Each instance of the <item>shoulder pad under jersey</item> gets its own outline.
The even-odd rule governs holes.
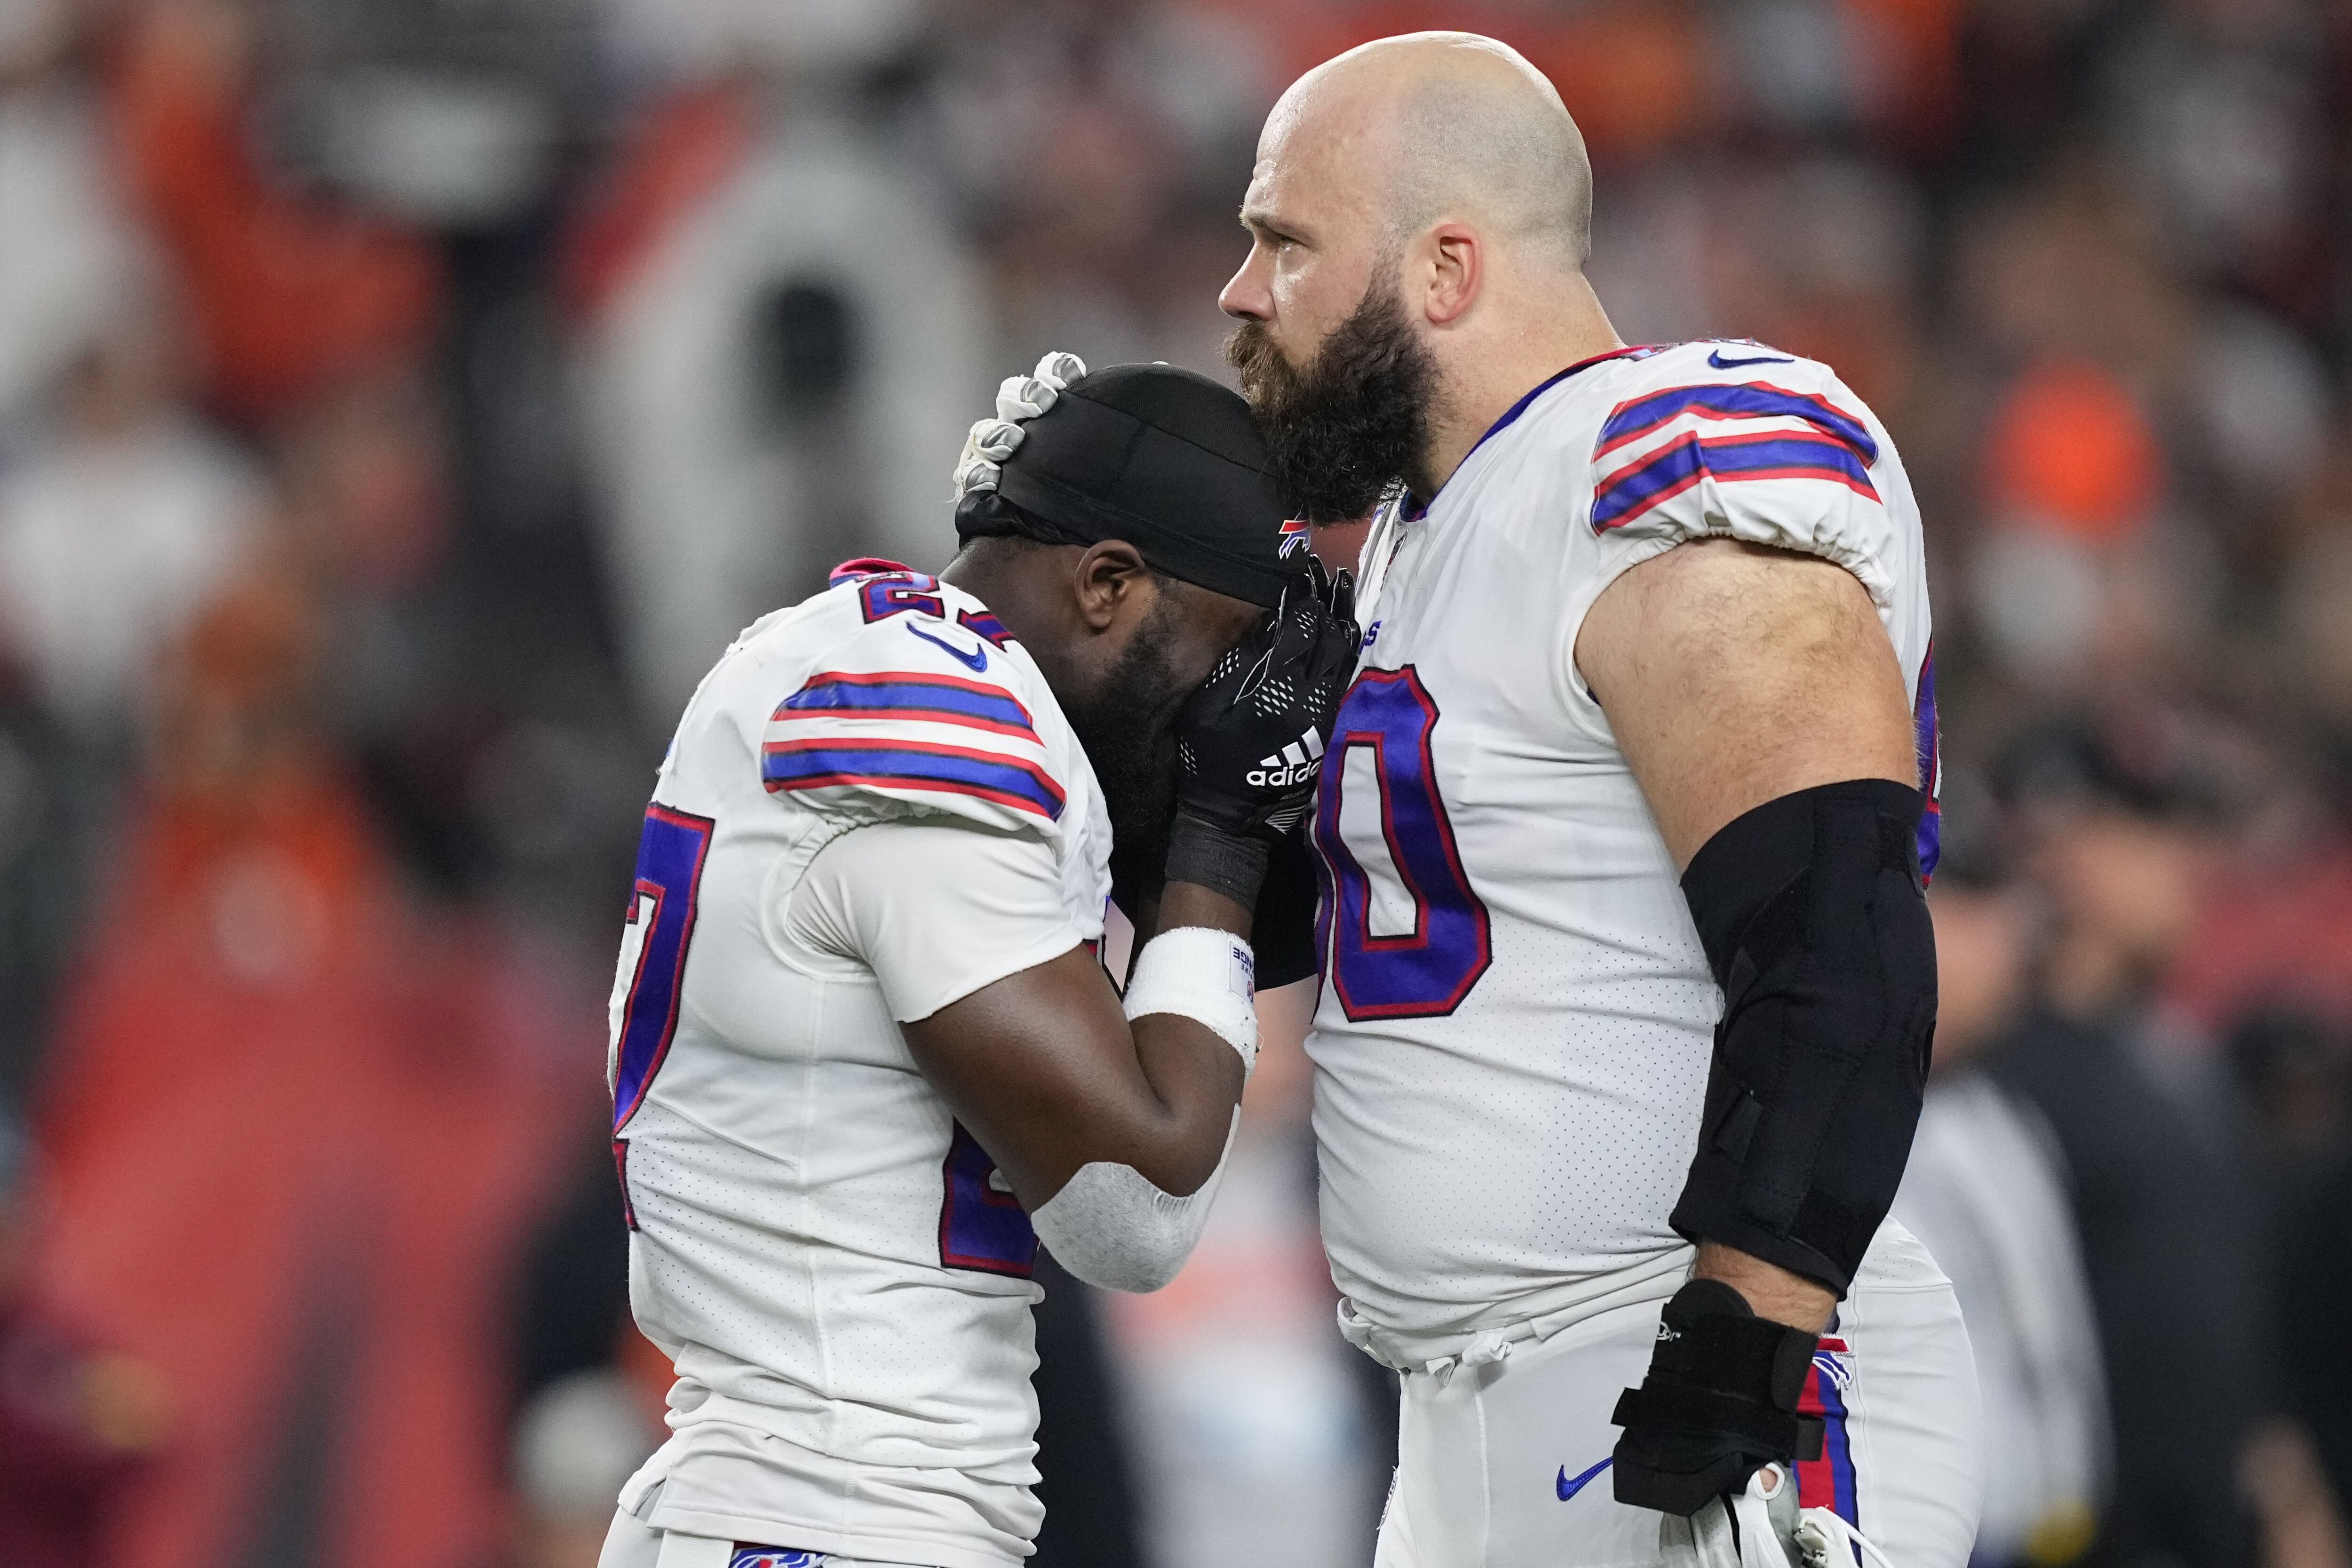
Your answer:
[[[862,573],[832,590],[854,598],[858,614],[843,637],[815,660],[796,688],[781,693],[761,736],[761,766],[764,787],[825,813],[877,819],[915,813],[964,816],[984,826],[1057,836],[1066,797],[1047,722],[1059,720],[1040,678],[1004,647],[1000,626],[972,601],[921,573]]]
[[[1632,539],[1728,537],[1823,556],[1849,567],[1884,605],[1894,588],[1887,564],[1894,531],[1874,477],[1885,457],[1883,433],[1864,405],[1824,365],[1749,342],[1685,343],[1641,359],[1640,374],[1604,416],[1591,455],[1592,498],[1586,521],[1596,534]]]

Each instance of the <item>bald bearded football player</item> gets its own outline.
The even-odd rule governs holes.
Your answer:
[[[1313,833],[1324,869],[1324,985],[1312,1033],[1323,1229],[1349,1339],[1403,1374],[1399,1468],[1377,1551],[1380,1568],[1690,1563],[1769,1546],[1841,1563],[1857,1530],[1903,1568],[1962,1568],[1981,1491],[1980,1419],[1969,1350],[1951,1288],[1916,1241],[1885,1218],[1914,1131],[1933,1026],[1936,977],[1921,883],[1933,860],[1933,695],[1920,520],[1886,429],[1828,367],[1749,342],[1623,346],[1586,279],[1591,184],[1580,137],[1551,84],[1506,47],[1469,35],[1420,35],[1367,44],[1301,78],[1271,112],[1241,215],[1252,248],[1221,300],[1243,322],[1229,348],[1295,507],[1318,521],[1363,516],[1388,492],[1362,555],[1364,648],[1329,741]]]

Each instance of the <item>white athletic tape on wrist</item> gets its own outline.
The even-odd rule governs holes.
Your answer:
[[[1255,1007],[1254,957],[1248,942],[1225,931],[1202,927],[1183,927],[1161,932],[1148,942],[1136,963],[1124,1001],[1125,1015],[1130,1021],[1152,1014],[1174,1014],[1192,1018],[1228,1042],[1243,1058],[1245,1073],[1254,1068],[1259,1047],[1258,1023]]]

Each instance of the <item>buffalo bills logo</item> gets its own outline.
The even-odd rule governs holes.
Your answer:
[[[820,1552],[737,1543],[728,1568],[824,1568],[827,1554]]]

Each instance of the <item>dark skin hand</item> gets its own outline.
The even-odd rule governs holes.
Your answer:
[[[1243,1061],[1231,1045],[1190,1017],[1158,1013],[1129,1023],[1098,960],[1083,946],[996,983],[902,1028],[917,1063],[958,1119],[992,1156],[1024,1208],[1032,1212],[1052,1198],[1082,1165],[1099,1161],[1127,1163],[1164,1191],[1181,1196],[1198,1190],[1216,1167],[1244,1083]],[[1252,911],[1203,887],[1170,883],[1161,897],[1158,930],[1205,925],[1247,938]]]
[[[1216,1169],[1244,1082],[1243,1062],[1232,1045],[1192,1019],[1166,1014],[1129,1021],[1100,962],[1083,946],[985,987],[924,1019],[901,1026],[916,1062],[955,1116],[995,1161],[1025,1209],[1034,1213],[1084,1164],[1099,1161],[1124,1163],[1172,1195],[1194,1193]],[[1156,718],[1167,724],[1220,657],[1249,632],[1265,612],[1255,605],[1187,584],[1155,579],[1131,544],[1111,540],[1089,545],[967,552],[942,575],[983,598],[1066,700],[1105,680],[1164,592],[1178,595],[1180,614],[1164,648],[1171,679]],[[1248,939],[1253,911],[1199,885],[1177,882],[1164,889],[1150,931],[1202,925]]]

